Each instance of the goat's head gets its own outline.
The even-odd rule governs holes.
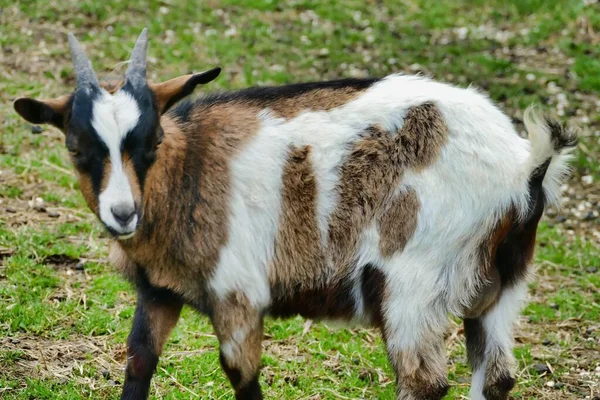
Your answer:
[[[179,100],[191,93],[196,85],[210,82],[220,74],[220,67],[202,73],[186,75],[158,84],[148,84],[146,78],[147,29],[144,29],[135,45],[123,82],[118,84],[101,84],[81,46],[73,35],[69,34],[68,40],[74,66],[77,87],[72,94],[48,100],[39,100],[28,98],[18,98],[14,104],[15,110],[26,120],[35,124],[52,124],[63,131],[66,138],[65,142],[78,175],[81,189],[86,201],[112,235],[120,239],[126,239],[134,235],[141,218],[142,197],[146,173],[154,161],[156,152],[162,141],[163,131],[160,125],[160,116]]]

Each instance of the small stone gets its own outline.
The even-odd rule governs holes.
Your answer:
[[[325,48],[321,48],[319,51],[319,56],[328,56],[330,52],[329,53],[329,49]]]
[[[552,303],[548,306],[551,308],[555,310],[558,310],[559,309],[559,305],[555,303]]]
[[[57,218],[61,215],[57,212],[53,211],[48,211],[47,215],[52,218]]]
[[[108,380],[109,378],[110,380],[110,373],[107,369],[103,369],[105,370],[102,370],[102,374],[104,378]]]
[[[74,269],[77,271],[83,271],[85,267],[85,264],[83,262],[79,262],[75,265]]]
[[[558,223],[562,223],[566,221],[567,219],[567,217],[563,215],[560,215],[556,217],[555,220]]]
[[[586,268],[586,271],[589,273],[596,273],[598,270],[598,268],[594,266],[590,266]]]
[[[539,363],[540,364],[535,364],[533,367],[536,372],[541,375],[542,374],[550,374],[551,372],[549,367],[545,364]]]
[[[552,344],[552,341],[548,339],[546,339],[542,341],[542,343],[544,346],[548,346]]]
[[[555,386],[555,382],[553,381],[548,381],[547,383],[546,381],[546,386],[551,387],[551,388]]]
[[[40,126],[36,125],[32,125],[31,128],[31,132],[34,134],[39,134],[43,132],[43,128]]]
[[[586,175],[581,178],[581,180],[583,184],[588,186],[592,184],[593,182],[593,176],[591,175]]]
[[[589,211],[583,215],[582,218],[583,221],[591,221],[597,218],[593,211]]]
[[[558,389],[560,389],[564,387],[565,385],[564,383],[560,382],[556,382],[555,386],[554,387]]]
[[[33,207],[34,210],[40,212],[46,212],[46,209],[44,205],[43,204],[39,204],[35,203]]]
[[[8,207],[4,210],[6,210],[6,212],[11,213],[15,213],[17,212],[14,208],[10,207]]]

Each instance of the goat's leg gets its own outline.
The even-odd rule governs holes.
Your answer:
[[[383,325],[383,333],[389,358],[397,376],[397,400],[438,400],[443,398],[448,390],[445,344],[443,336],[447,323],[447,313],[431,310],[426,307],[416,307],[409,310],[398,308],[392,309],[393,304],[383,305],[387,311],[384,316]]]
[[[167,289],[153,287],[141,273],[137,280],[138,300],[132,328],[128,340],[126,374],[124,386],[121,399],[134,400],[147,399],[151,380],[158,362],[164,343],[179,319],[183,303],[174,293]]]
[[[503,291],[498,302],[483,315],[477,318],[464,320],[468,358],[473,370],[473,375],[470,395],[473,400],[503,400],[508,399],[508,394],[515,384],[514,373],[516,363],[513,353],[512,327],[519,314],[522,302],[526,294],[527,287],[525,283],[520,283],[515,286]]]
[[[235,391],[236,400],[258,400],[262,398],[258,377],[259,373],[261,353],[261,346],[263,335],[263,322],[262,313],[251,306],[247,301],[244,295],[240,293],[234,293],[225,300],[218,301],[213,310],[212,320],[220,345],[220,362]]]

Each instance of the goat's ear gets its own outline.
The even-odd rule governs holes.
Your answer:
[[[14,108],[20,116],[24,118],[27,121],[34,124],[50,124],[64,131],[65,125],[65,118],[70,98],[70,94],[53,99],[43,100],[38,100],[30,98],[19,98],[14,103]]]
[[[221,67],[217,67],[210,70],[200,73],[181,76],[162,83],[153,84],[149,84],[150,89],[154,92],[156,98],[159,114],[163,114],[177,102],[182,99],[191,94],[197,85],[201,84],[205,84],[217,78],[221,71]]]

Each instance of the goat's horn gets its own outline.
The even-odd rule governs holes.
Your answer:
[[[99,86],[98,78],[92,67],[92,65],[80,44],[72,33],[68,33],[68,41],[72,57],[72,58],[76,80],[76,84],[78,88],[86,86]]]
[[[147,28],[144,28],[139,37],[136,43],[131,56],[130,62],[125,75],[126,80],[134,86],[138,86],[145,83],[146,79],[146,64],[148,41],[148,32]]]

